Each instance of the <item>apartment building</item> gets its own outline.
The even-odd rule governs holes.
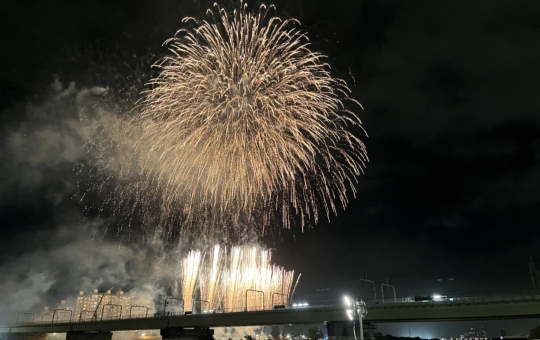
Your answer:
[[[89,320],[93,318],[102,319],[115,319],[129,316],[132,306],[137,306],[138,302],[133,297],[123,294],[125,293],[121,290],[117,293],[112,293],[112,289],[105,292],[99,292],[98,289],[94,289],[93,293],[85,295],[84,291],[80,291],[75,301],[75,314],[74,318],[77,320]]]

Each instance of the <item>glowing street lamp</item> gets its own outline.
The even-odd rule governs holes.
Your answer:
[[[360,299],[352,300],[346,296],[344,296],[344,300],[347,307],[346,312],[347,315],[351,321],[354,321],[356,315],[358,316],[360,332],[360,340],[364,340],[363,329],[363,324],[362,319],[367,313],[367,309],[366,305],[364,301]],[[353,322],[353,330],[356,340],[355,326]]]

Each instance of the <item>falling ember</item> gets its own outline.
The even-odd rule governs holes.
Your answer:
[[[123,205],[128,215],[139,209],[151,225],[168,225],[171,229],[181,224],[233,229],[240,225],[257,225],[263,228],[276,223],[289,228],[293,216],[299,216],[303,227],[310,218],[316,222],[321,212],[328,216],[337,212],[336,202],[347,207],[349,194],[356,195],[355,185],[368,159],[364,143],[350,131],[355,126],[361,130],[360,121],[351,109],[362,107],[357,101],[349,97],[350,90],[344,80],[332,77],[324,55],[310,51],[308,39],[298,28],[299,22],[293,18],[284,20],[269,14],[273,7],[261,6],[258,12],[251,13],[241,0],[241,8],[230,13],[216,5],[214,10],[208,10],[210,20],[184,19],[189,27],[178,31],[175,37],[167,40],[171,53],[155,65],[161,73],[150,82],[151,89],[147,91],[130,119],[116,125],[115,134],[123,134],[128,142],[122,142],[113,161],[103,161],[101,166],[108,175],[106,181],[117,176],[118,188],[109,198],[116,205]]]
[[[217,245],[210,251],[210,256],[204,256],[205,261],[201,262],[192,259],[199,259],[204,258],[200,251],[192,251],[182,262],[184,266],[188,266],[188,271],[183,267],[181,279],[181,287],[190,287],[182,292],[182,299],[186,302],[185,309],[189,311],[193,308],[203,310],[220,310],[227,311],[272,309],[276,305],[287,305],[293,294],[294,271],[287,271],[281,267],[271,264],[271,251],[256,247],[231,247],[228,253],[221,247]],[[198,301],[199,305],[192,305],[192,301]],[[193,270],[196,261],[198,271]],[[197,284],[201,290],[193,289]]]

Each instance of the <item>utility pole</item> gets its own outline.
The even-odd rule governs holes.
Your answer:
[[[354,321],[354,317],[358,315],[360,335],[360,340],[364,340],[363,327],[363,319],[362,321],[363,316],[367,314],[367,308],[365,302],[361,299],[356,299],[352,301],[345,295],[344,300],[347,307],[352,307],[352,309],[346,309],[346,312],[351,321]],[[353,332],[355,332],[355,325],[353,322]],[[356,333],[354,333],[355,337],[356,340]]]
[[[359,320],[360,340],[364,340],[363,325],[363,320],[362,320],[364,315],[367,314],[367,309],[364,301],[360,299],[356,299],[355,301],[355,305],[356,307]]]

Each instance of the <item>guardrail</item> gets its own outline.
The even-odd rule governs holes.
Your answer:
[[[375,307],[379,305],[390,306],[395,305],[410,304],[414,303],[419,304],[448,304],[457,303],[455,304],[464,303],[487,303],[510,302],[521,302],[540,301],[540,291],[515,291],[511,292],[503,292],[496,295],[492,294],[473,296],[448,295],[435,297],[433,296],[430,297],[424,296],[429,299],[423,300],[414,300],[415,296],[399,297],[394,301],[394,299],[390,300],[375,299],[364,300],[368,306]]]
[[[262,306],[251,306],[246,309],[245,307],[231,308],[220,310],[211,310],[179,312],[155,313],[152,315],[141,314],[137,315],[136,314],[121,316],[102,317],[94,318],[88,317],[78,320],[79,319],[63,320],[38,321],[30,322],[19,322],[11,326],[12,327],[32,326],[55,325],[90,323],[105,321],[130,320],[133,319],[151,319],[173,317],[188,317],[206,315],[241,313],[247,313],[260,312],[284,309],[292,310],[301,309],[306,309],[310,308],[314,309],[321,308],[335,308],[335,305],[330,305],[327,304],[323,305],[314,305],[298,307],[290,307],[274,309],[266,309]]]
[[[68,320],[59,319],[59,320],[42,321],[26,322],[19,322],[13,325],[14,327],[25,326],[51,325],[57,325],[77,323],[89,323],[98,321],[121,320],[136,319],[140,319],[151,318],[151,316],[146,316],[146,314],[134,315],[130,315],[118,317],[105,317],[96,319],[88,318],[84,318],[80,320],[76,319]]]
[[[368,308],[389,308],[412,304],[431,305],[485,304],[496,303],[540,302],[540,291],[517,291],[513,292],[507,292],[500,295],[460,296],[451,295],[437,297],[439,298],[423,301],[415,301],[413,296],[403,297],[390,300],[386,299],[385,300],[379,299],[364,300]],[[249,306],[248,308],[242,307],[223,309],[181,312],[154,313],[153,315],[139,314],[135,314],[118,317],[113,316],[111,317],[86,318],[79,320],[75,319],[67,320],[36,321],[32,322],[18,322],[10,327],[75,324],[106,321],[138,319],[151,319],[173,317],[186,317],[227,313],[249,313],[276,310],[276,308],[272,309],[265,308],[264,306]],[[288,306],[284,309],[291,310],[299,310],[327,308],[344,308],[343,301],[322,301],[314,304],[295,306]]]

